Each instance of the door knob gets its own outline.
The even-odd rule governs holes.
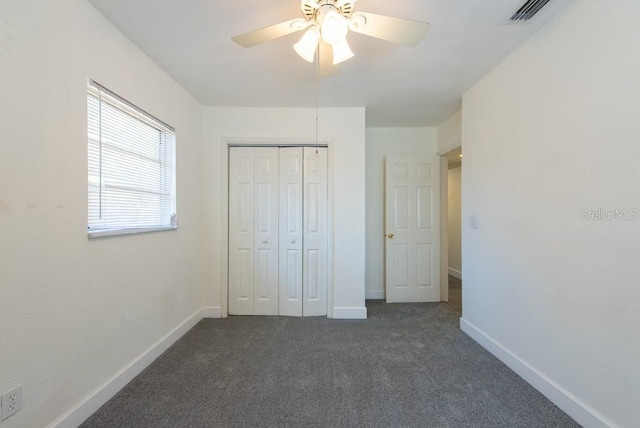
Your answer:
[[[294,240],[291,240],[290,242],[291,244],[295,244],[296,242],[295,238]]]
[[[393,239],[395,235],[392,233],[388,233],[387,236],[388,238]]]
[[[268,242],[268,240],[264,240],[263,239],[262,244],[267,244]]]

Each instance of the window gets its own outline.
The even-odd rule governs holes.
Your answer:
[[[88,237],[144,232],[177,228],[175,180],[175,134],[172,128],[91,80],[88,86]]]

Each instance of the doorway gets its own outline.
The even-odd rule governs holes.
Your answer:
[[[445,271],[446,273],[445,292],[443,292],[443,300],[455,311],[462,315],[462,292],[463,288],[462,267],[462,245],[461,230],[462,226],[461,193],[462,159],[462,149],[460,148],[446,154],[443,161],[446,166],[446,178],[443,177],[443,193],[446,197],[446,203],[443,203],[443,207],[446,212],[443,216],[446,224],[443,228],[443,237],[446,237],[445,253],[443,257],[446,261]]]
[[[275,315],[304,316],[327,315],[328,267],[328,224],[327,147],[249,147],[229,147],[228,204],[229,232],[228,245],[229,263],[228,290],[230,315]]]

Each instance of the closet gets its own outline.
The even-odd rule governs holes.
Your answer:
[[[327,147],[229,147],[229,315],[263,315],[318,316],[327,314],[327,260],[328,256],[327,185]]]

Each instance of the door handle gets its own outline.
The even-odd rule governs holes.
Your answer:
[[[268,240],[264,240],[263,239],[262,244],[268,244]]]
[[[386,236],[391,239],[393,239],[395,235],[392,233],[388,233]]]
[[[295,244],[296,242],[295,238],[294,240],[291,240],[290,242],[291,244]]]

